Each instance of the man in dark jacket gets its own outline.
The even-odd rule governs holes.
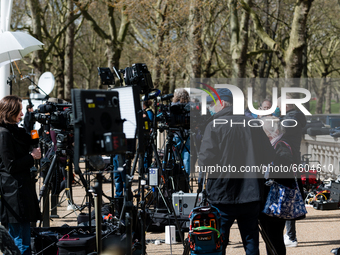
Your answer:
[[[31,130],[32,131],[34,127],[34,123],[30,122],[29,117],[29,115],[32,111],[33,113],[33,106],[35,105],[30,104],[26,106],[26,112],[24,118],[24,128],[28,134],[31,134]]]
[[[285,128],[286,132],[282,138],[291,146],[293,155],[293,164],[300,165],[301,161],[300,149],[302,137],[302,130],[306,125],[306,118],[304,114],[300,111],[295,109],[293,105],[286,104],[286,116],[280,116],[280,121],[283,121]],[[297,247],[298,244],[296,236],[296,231],[295,220],[286,220],[286,228],[285,243],[287,247]],[[298,180],[300,191],[304,190],[302,186],[301,178],[298,178]],[[278,98],[278,107],[281,113],[281,98]],[[303,197],[304,194],[301,191]]]
[[[224,235],[224,246],[226,247],[229,241],[229,233],[231,227],[236,218],[246,254],[259,254],[259,239],[258,218],[260,210],[260,202],[263,198],[263,177],[261,169],[261,164],[266,165],[272,161],[274,157],[274,151],[269,141],[262,128],[256,127],[251,118],[243,116],[232,116],[232,95],[229,89],[216,89],[222,101],[216,99],[216,105],[212,102],[209,108],[210,113],[213,114],[214,120],[207,125],[204,135],[200,151],[198,164],[201,172],[209,172],[207,184],[207,188],[208,201],[219,209],[222,217],[221,226],[221,230]],[[212,98],[208,98],[206,102],[212,101]]]

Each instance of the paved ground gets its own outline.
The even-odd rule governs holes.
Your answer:
[[[340,210],[322,211],[311,208],[307,208],[308,212],[306,219],[297,222],[298,247],[294,248],[287,248],[287,254],[302,255],[317,255],[330,254],[331,248],[340,247]],[[158,246],[150,242],[147,246],[147,253],[151,255],[183,254],[183,247],[181,244],[169,245],[162,243]],[[236,222],[232,227],[230,236],[231,242],[227,249],[227,254],[244,254],[240,236]],[[76,213],[73,213],[65,218],[54,219],[51,222],[51,226],[60,226],[66,223],[67,225],[76,226]],[[84,196],[84,190],[79,186],[73,187],[73,190],[75,203],[80,204]],[[152,241],[165,239],[165,233],[151,233],[147,232],[147,239]],[[67,202],[64,202],[58,209],[58,213],[60,217],[70,212],[66,210]],[[109,195],[111,194],[111,189],[110,184],[104,184],[103,188],[103,192]],[[260,243],[260,248],[261,254],[266,254],[265,247],[263,240],[261,238]]]

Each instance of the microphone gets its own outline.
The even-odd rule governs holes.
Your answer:
[[[31,139],[39,139],[39,135],[37,130],[31,130]]]
[[[157,90],[148,94],[147,98],[150,99],[154,99],[158,97],[158,94],[159,96],[161,92],[158,88]]]
[[[37,130],[31,130],[31,138],[33,142],[33,148],[39,148],[38,144],[39,140],[39,134]]]

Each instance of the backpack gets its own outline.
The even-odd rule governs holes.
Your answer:
[[[190,224],[188,240],[190,247],[191,255],[201,254],[210,255],[222,255],[222,249],[223,239],[220,233],[221,225],[221,218],[220,211],[216,207],[212,206],[195,207],[189,215]]]

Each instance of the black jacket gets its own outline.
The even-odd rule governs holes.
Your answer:
[[[218,165],[220,166],[233,167],[236,171],[240,171],[242,167],[259,167],[261,164],[266,165],[272,161],[274,157],[274,150],[270,143],[268,138],[261,127],[251,127],[247,124],[250,118],[243,116],[232,116],[232,107],[227,107],[214,115],[214,119],[223,119],[229,122],[227,124],[215,125],[212,121],[206,127],[199,155],[198,163],[200,167],[214,166]],[[263,187],[264,181],[262,171],[256,173],[252,172],[240,173],[221,173],[209,174],[207,185],[208,201],[213,204],[236,204],[260,201],[263,197]],[[238,124],[230,125],[231,121],[246,124]]]
[[[28,110],[25,114],[24,119],[24,123],[23,123],[24,128],[28,134],[31,134],[31,130],[32,131],[34,127],[34,123],[29,121],[29,114]]]
[[[1,222],[4,226],[8,223],[13,223],[34,222],[40,219],[40,213],[39,206],[34,186],[35,184],[31,177],[30,169],[34,164],[34,159],[29,153],[30,146],[34,143],[24,129],[20,128],[16,125],[12,125],[0,124],[0,180],[2,197],[1,202]]]
[[[292,149],[290,145],[284,137],[282,137],[282,138],[278,140],[274,146],[275,148],[275,157],[272,163],[273,163],[274,166],[280,166],[280,165],[289,167],[294,164],[293,154],[292,153]],[[273,179],[278,183],[285,186],[290,188],[294,188],[295,186],[295,175],[293,171],[285,173],[271,173],[269,177],[271,179]],[[304,197],[303,187],[301,181],[301,179],[297,179],[298,184],[302,197]],[[267,197],[270,189],[270,186],[265,186],[265,197]]]
[[[275,157],[272,163],[273,163],[274,166],[285,166],[290,167],[294,164],[293,160],[293,156],[292,152],[291,147],[287,141],[282,137],[282,138],[278,140],[274,146],[275,150]],[[269,178],[273,179],[277,182],[285,186],[292,188],[294,183],[295,183],[294,173],[295,172],[291,171],[290,172],[286,172],[282,173],[283,172],[275,173],[276,172],[270,173],[270,174]]]
[[[304,114],[300,111],[298,110],[289,110],[286,115],[281,117],[280,120],[282,121],[284,120],[285,131],[286,131],[283,137],[284,140],[291,146],[293,153],[293,160],[295,164],[300,164],[301,160],[300,153],[300,148],[302,136],[302,130],[306,125],[306,118]],[[293,121],[288,121],[291,120]]]

